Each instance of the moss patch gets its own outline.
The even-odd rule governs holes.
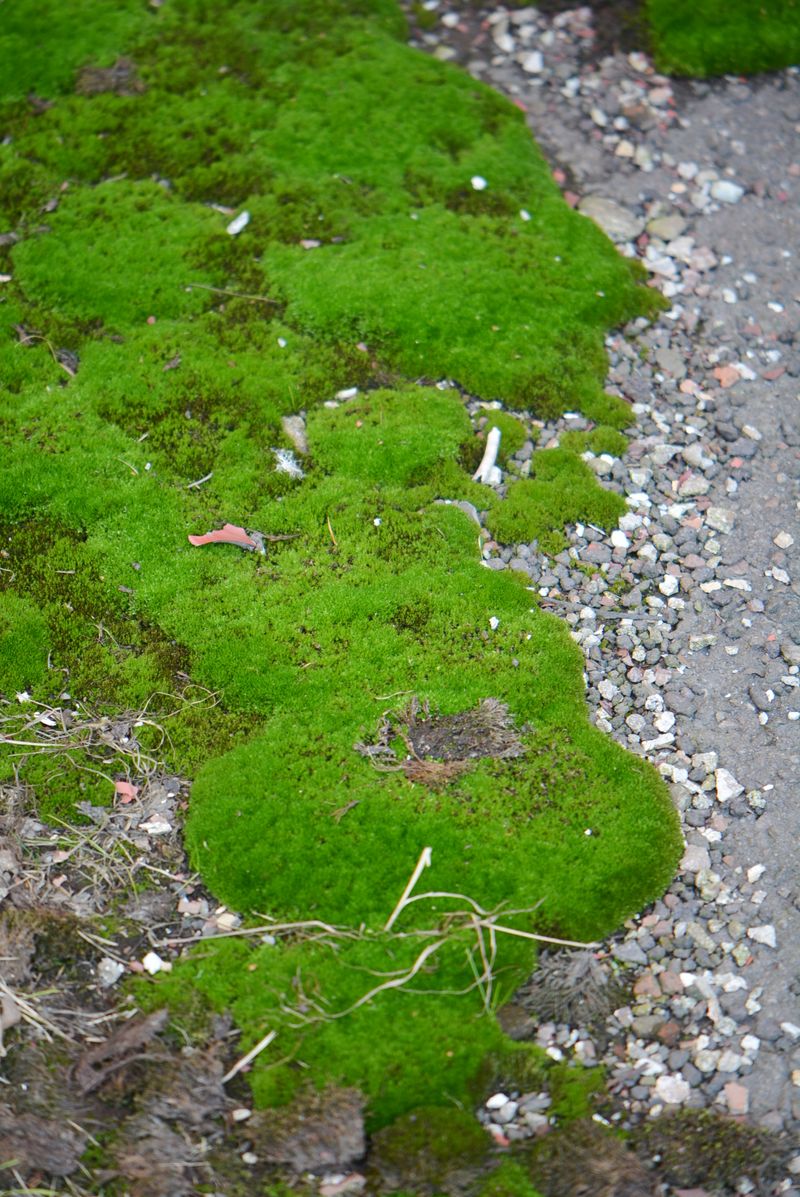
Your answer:
[[[363,1088],[376,1126],[425,1104],[464,1100],[485,1056],[510,1051],[491,1012],[532,967],[533,941],[503,933],[490,981],[465,912],[507,906],[510,931],[545,929],[571,937],[598,936],[664,889],[681,848],[675,817],[660,777],[587,723],[579,653],[562,624],[534,609],[520,580],[481,568],[474,523],[439,499],[467,499],[491,510],[492,532],[508,541],[558,536],[566,519],[611,523],[621,508],[569,449],[542,451],[502,503],[465,472],[476,438],[459,392],[411,381],[448,376],[484,398],[547,415],[576,407],[612,430],[627,424],[627,405],[602,392],[604,329],[659,304],[640,272],[562,200],[515,107],[464,75],[405,48],[400,10],[388,0],[343,0],[339,3],[178,0],[162,7],[104,9],[92,55],[45,21],[37,54],[59,60],[35,84],[50,106],[21,99],[32,87],[23,68],[0,109],[2,169],[26,181],[3,199],[3,218],[18,229],[2,301],[0,436],[8,465],[0,481],[9,569],[0,584],[23,667],[0,655],[4,679],[130,708],[190,677],[225,698],[221,715],[178,719],[169,762],[196,777],[186,834],[192,862],[220,899],[250,915],[324,923],[334,930],[259,944],[209,943],[146,993],[199,1022],[212,1007],[233,1010],[248,1048],[274,1026],[279,1055],[261,1054],[250,1076],[259,1103],[287,1102],[302,1078]],[[383,719],[397,717],[413,694],[448,728],[489,700],[504,706],[523,752],[498,757],[471,750],[472,767],[433,790],[357,751]],[[430,889],[455,893],[410,903],[389,933],[383,929],[423,849],[431,849]],[[230,522],[266,535],[264,555],[225,545],[191,546],[187,536]],[[307,440],[292,471],[278,468],[290,442],[282,418],[301,411]],[[136,64],[136,89],[101,75],[124,55]],[[237,236],[225,231],[235,210],[251,217]],[[509,444],[525,427],[503,415]],[[0,46],[14,63],[11,35]]]
[[[800,60],[800,3],[796,0],[648,0],[646,5],[658,70],[680,75],[710,76],[729,73],[746,74],[778,69],[795,64]]]
[[[566,448],[540,450],[533,456],[531,478],[511,483],[504,502],[493,509],[488,516],[488,527],[496,539],[508,544],[524,543],[536,539],[546,551],[557,551],[565,543],[560,531],[567,523],[588,522],[606,529],[613,528],[626,509],[625,500],[619,495],[601,488],[587,465]]]

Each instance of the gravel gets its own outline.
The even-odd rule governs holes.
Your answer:
[[[659,75],[641,52],[593,58],[592,11],[585,7],[548,16],[535,9],[453,12],[439,4],[444,22],[415,41],[441,58],[454,59],[522,105],[568,202],[599,222],[627,256],[637,256],[672,306],[654,325],[639,321],[608,336],[608,390],[630,401],[632,438],[624,458],[585,456],[605,485],[625,496],[629,511],[611,535],[579,525],[570,529],[570,548],[549,561],[532,545],[497,546],[484,532],[484,564],[525,572],[543,607],[565,618],[586,659],[587,697],[596,726],[655,764],[668,784],[686,831],[686,852],[669,892],[625,926],[603,950],[634,976],[632,1002],[611,1014],[602,1030],[541,1024],[535,1038],[557,1058],[596,1059],[606,1065],[618,1123],[625,1126],[668,1109],[705,1107],[796,1133],[800,1116],[800,901],[795,858],[800,812],[793,798],[800,761],[800,602],[795,546],[800,537],[798,400],[800,396],[800,293],[793,275],[798,236],[800,73],[795,69],[755,80],[673,81]],[[528,1095],[516,1095],[498,1108],[519,1107],[496,1131],[515,1137],[541,1133],[542,1123],[525,1123]],[[585,420],[532,421],[542,447]],[[507,478],[528,473],[531,450],[507,463]],[[794,1193],[789,1177],[775,1191]]]

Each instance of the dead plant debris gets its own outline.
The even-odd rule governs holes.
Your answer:
[[[76,93],[87,96],[111,93],[120,96],[132,96],[143,93],[146,89],[145,84],[138,78],[136,64],[128,57],[119,57],[110,68],[85,67],[80,71],[76,84]]]
[[[358,742],[354,746],[355,751],[371,760],[379,771],[402,771],[411,782],[437,788],[446,784],[470,768],[476,760],[484,758],[509,759],[524,755],[525,749],[506,704],[494,698],[484,699],[472,710],[445,716],[430,713],[429,704],[414,697],[400,713],[392,715],[384,713],[373,743]],[[399,739],[405,745],[406,757],[400,761],[395,743]]]

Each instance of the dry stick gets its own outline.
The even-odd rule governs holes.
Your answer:
[[[501,431],[496,427],[492,427],[488,434],[484,453],[478,468],[473,476],[473,481],[488,483],[495,465],[501,439]]]
[[[219,288],[213,286],[195,283],[186,285],[186,290],[199,289],[203,289],[208,291],[233,297],[275,305],[280,305],[280,301],[271,298],[253,294],[246,294],[223,288]]]
[[[420,971],[427,959],[447,943],[447,937],[438,940],[432,944],[427,945],[419,954],[410,969],[400,977],[389,980],[371,990],[345,1010],[323,1016],[327,1020],[333,1021],[347,1016],[368,1002],[380,992],[392,989],[400,988],[410,980]],[[315,1020],[303,1020],[311,1022]]]
[[[186,487],[187,489],[198,488],[213,477],[213,471],[211,471],[201,478],[191,482]]]
[[[222,1079],[221,1083],[226,1084],[244,1068],[277,1037],[277,1032],[273,1030],[263,1037],[257,1044],[232,1066]]]
[[[498,924],[490,920],[480,924],[487,927],[491,926],[495,931],[518,937],[564,946],[587,949],[600,947],[599,943],[593,942],[589,943],[556,938],[536,933],[524,931]]]
[[[410,894],[424,869],[431,865],[432,855],[432,849],[429,845],[423,849],[413,872],[399,900],[384,926],[384,931],[390,930],[405,905]]]

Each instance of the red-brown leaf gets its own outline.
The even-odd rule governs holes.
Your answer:
[[[221,528],[202,535],[189,535],[188,540],[192,545],[197,546],[213,543],[227,543],[250,549],[256,549],[256,543],[243,528],[230,524],[226,524]]]

